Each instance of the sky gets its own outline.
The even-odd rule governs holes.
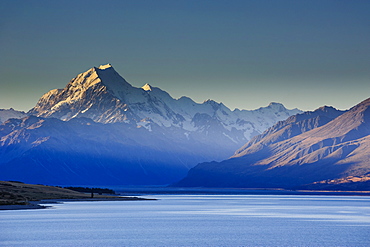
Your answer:
[[[288,108],[298,108],[304,110],[313,110],[324,105],[330,105],[340,109],[347,109],[370,97],[370,1],[314,0],[307,1],[295,0],[254,0],[128,0],[86,1],[70,0],[26,1],[0,1],[0,108],[11,108],[27,111],[33,107],[42,95],[52,89],[65,87],[72,78],[94,66],[109,63],[133,86],[140,87],[146,83],[166,91],[175,98],[187,96],[200,103],[209,98],[222,103],[232,109],[255,109],[276,101],[282,103]]]

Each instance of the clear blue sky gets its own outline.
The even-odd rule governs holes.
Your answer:
[[[0,108],[10,108],[28,110],[34,106],[41,95],[54,88],[62,88],[77,74],[100,64],[111,63],[117,71],[133,85],[139,87],[147,83],[167,91],[174,97],[189,96],[199,103],[209,98],[223,103],[232,109],[254,109],[273,101],[283,103],[286,107],[312,110],[323,105],[331,105],[341,109],[346,109],[370,96],[370,1],[312,0],[308,1],[218,0],[155,0],[79,1],[75,0],[23,1],[0,1]]]

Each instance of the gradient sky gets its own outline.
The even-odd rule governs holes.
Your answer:
[[[347,109],[370,96],[370,1],[312,0],[308,1],[218,0],[156,0],[80,1],[74,0],[22,1],[0,1],[0,108],[13,108],[27,111],[35,105],[39,97],[51,89],[64,87],[76,75],[94,66],[109,63],[127,80],[133,85],[139,87],[147,83],[165,90],[176,98],[187,95],[199,103],[210,98],[231,108],[252,109],[267,105],[271,102],[282,102],[286,107],[313,110],[323,105],[330,105],[342,109]]]

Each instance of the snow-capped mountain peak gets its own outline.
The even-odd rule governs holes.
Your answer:
[[[96,75],[97,79],[104,85],[105,85],[110,92],[116,97],[120,98],[122,100],[124,99],[127,92],[128,91],[132,88],[132,85],[128,83],[125,79],[118,74],[110,64],[106,64],[108,65],[102,65],[97,68],[94,68]],[[90,80],[95,80],[95,78],[91,78]]]
[[[189,133],[203,133],[209,137],[209,133],[213,133],[216,142],[222,142],[225,137],[238,145],[243,144],[255,135],[260,133],[277,122],[299,112],[297,109],[287,110],[282,104],[273,103],[266,107],[252,111],[240,110],[232,111],[222,103],[210,99],[200,104],[186,97],[175,99],[162,89],[146,84],[140,88],[134,87],[116,72],[110,63],[98,67],[94,67],[79,75],[70,81],[64,89],[53,90],[42,96],[37,104],[29,113],[41,117],[54,117],[64,120],[80,117],[86,117],[101,123],[121,122],[130,123],[151,130],[154,124],[163,128],[173,128],[185,133],[190,138]]]

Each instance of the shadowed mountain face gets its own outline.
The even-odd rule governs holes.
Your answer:
[[[304,188],[304,185],[327,180],[344,178],[352,176],[364,176],[370,173],[370,135],[370,99],[367,99],[344,113],[328,107],[320,108],[316,111],[299,114],[277,124],[267,130],[261,135],[255,137],[243,147],[237,151],[233,157],[222,162],[202,163],[190,170],[187,177],[175,185],[178,186],[201,186],[224,187],[273,187],[292,188],[297,187]]]
[[[0,168],[2,180],[17,180],[35,183],[56,184],[100,184],[104,185],[115,184],[165,184],[180,178],[185,174],[192,165],[210,157],[210,153],[198,142],[191,142],[185,136],[181,139],[173,140],[172,136],[167,139],[167,133],[161,129],[150,131],[123,123],[107,124],[99,124],[89,119],[79,118],[64,122],[54,118],[47,119],[31,116],[20,120],[16,119],[9,120],[0,127],[0,132],[2,136],[0,153],[1,159]]]
[[[174,99],[166,92],[147,84],[141,88],[133,87],[108,64],[82,73],[70,81],[65,88],[52,90],[41,97],[36,106],[27,113],[29,117],[5,121],[0,127],[0,179],[21,181],[30,183],[84,185],[106,185],[110,184],[131,185],[167,184],[183,178],[190,168],[201,162],[213,160],[221,160],[231,156],[234,151],[256,134],[261,133],[278,121],[300,112],[296,109],[288,111],[282,104],[272,103],[268,106],[253,111],[237,110],[232,111],[222,104],[209,100],[199,104],[186,97]]]

